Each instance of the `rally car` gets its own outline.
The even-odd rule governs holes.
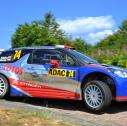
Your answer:
[[[76,51],[73,47],[67,46],[42,46],[40,47],[33,47],[13,48],[5,51],[0,54],[0,98],[8,96],[32,97],[49,98],[60,99],[64,99],[83,100],[85,104],[88,109],[94,112],[102,111],[109,106],[112,100],[123,101],[127,101],[127,70],[119,67],[111,66],[105,64],[101,64],[82,54]]]

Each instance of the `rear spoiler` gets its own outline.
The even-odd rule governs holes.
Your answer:
[[[65,48],[75,50],[75,48],[71,46],[61,45],[56,45],[56,47],[61,48]]]

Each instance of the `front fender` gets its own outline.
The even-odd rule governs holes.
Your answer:
[[[108,76],[114,80],[115,83],[117,81],[115,80],[116,78],[112,72],[111,72],[107,69],[103,69],[103,67],[101,68],[96,68],[88,66],[84,66],[79,69],[80,77],[79,78],[80,82],[82,82],[84,78],[88,75],[92,73],[100,73],[104,74]]]

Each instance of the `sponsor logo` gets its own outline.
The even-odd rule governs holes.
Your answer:
[[[10,77],[9,81],[10,79],[10,83],[16,86],[19,85],[23,87],[27,87],[36,88],[43,88],[43,86],[39,84],[35,83],[27,82],[19,80],[11,79]]]
[[[6,56],[8,57],[2,57],[1,56],[0,61],[4,62],[8,61],[9,63],[11,60],[11,56]]]
[[[23,69],[15,66],[5,66],[1,69],[7,71],[8,71],[21,75],[23,73]]]
[[[19,85],[27,87],[38,88],[42,88],[42,86],[38,84],[28,82],[20,81],[19,80]]]
[[[59,69],[55,69],[49,68],[48,71],[48,75],[51,76],[64,77],[74,78],[75,76],[75,70],[71,70]]]

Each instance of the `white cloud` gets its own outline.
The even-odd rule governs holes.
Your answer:
[[[88,36],[93,42],[95,42],[102,39],[107,36],[110,35],[114,34],[113,33],[113,31],[111,30],[104,30],[102,31],[93,33],[89,33]]]
[[[93,33],[91,33],[87,36],[90,37],[92,39],[100,39],[106,37],[106,36],[114,34],[113,33],[113,31],[111,30],[106,30],[102,31]]]
[[[79,33],[77,34],[81,33],[84,33],[96,30],[103,29],[109,29],[113,27],[114,25],[114,19],[113,21],[112,16],[100,16],[98,17],[81,17],[77,18],[74,20],[58,20],[59,23],[61,28],[67,32],[68,33],[73,33],[71,34]]]
[[[114,29],[115,22],[112,17],[113,16],[109,15],[107,16],[91,17],[79,17],[73,20],[58,20],[59,23],[61,28],[67,33],[73,36],[73,37],[78,36],[82,37],[89,42],[93,44],[100,40],[101,39],[107,36],[107,35],[111,35],[113,33]]]

